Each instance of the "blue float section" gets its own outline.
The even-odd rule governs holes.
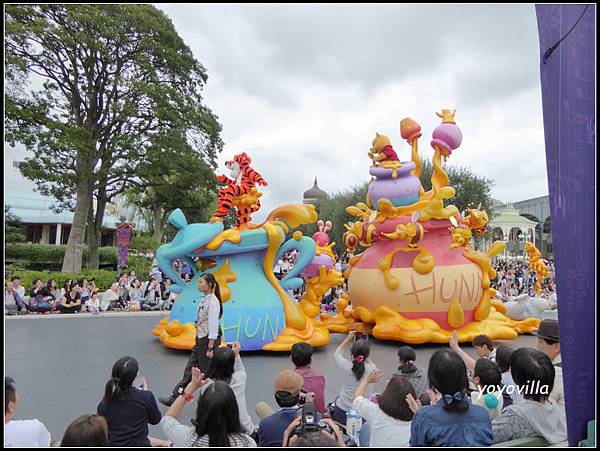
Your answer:
[[[204,296],[198,289],[198,279],[204,274],[197,271],[189,283],[185,283],[173,270],[171,262],[175,259],[184,259],[189,262],[191,257],[210,258],[216,262],[216,266],[205,272],[213,273],[217,271],[228,261],[229,270],[237,276],[236,281],[227,283],[232,296],[223,305],[224,312],[221,324],[225,341],[240,341],[243,350],[258,350],[275,339],[285,327],[285,319],[282,301],[279,294],[265,276],[264,267],[268,241],[267,233],[263,228],[242,232],[239,244],[225,242],[215,251],[204,250],[200,253],[194,252],[210,241],[222,231],[222,222],[217,222],[221,227],[200,227],[208,224],[187,224],[178,213],[175,217],[177,225],[182,227],[172,242],[161,246],[157,252],[157,258],[162,270],[169,277],[176,281],[180,294],[169,316],[169,321],[177,320],[182,324],[195,322],[198,308]],[[297,263],[282,281],[278,282],[283,290],[290,290],[300,287],[304,281],[298,276],[316,255],[316,243],[311,238],[303,237],[299,240],[290,239],[282,244],[277,253],[277,258],[287,252],[294,250],[299,251]],[[282,241],[285,236],[283,229],[278,226]]]

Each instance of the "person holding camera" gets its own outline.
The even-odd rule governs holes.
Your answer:
[[[307,411],[310,410],[311,403],[306,403],[301,415],[297,417],[288,427],[284,433],[283,444],[284,447],[346,447],[342,432],[336,423],[330,419],[323,419],[315,425],[312,416],[312,410],[309,414]]]
[[[321,415],[325,413],[325,385],[326,383],[324,375],[311,368],[313,352],[313,347],[309,344],[304,342],[296,343],[292,346],[290,358],[295,366],[294,371],[298,374],[303,377],[304,381],[303,390],[306,392],[311,392],[315,394],[315,403],[318,411]]]
[[[275,399],[280,408],[280,410],[262,419],[259,424],[257,432],[258,444],[262,447],[268,446],[281,447],[283,442],[283,437],[286,430],[299,413],[299,409],[307,400],[314,403],[314,394],[306,395],[302,392],[304,381],[302,377],[292,370],[283,370],[277,377],[274,384],[274,389]],[[320,415],[316,414],[319,420]]]
[[[222,332],[221,328],[219,324],[223,314],[223,307],[220,292],[220,287],[213,274],[207,273],[198,279],[198,288],[204,295],[198,308],[198,314],[196,324],[197,329],[196,342],[187,363],[182,380],[174,387],[172,395],[168,398],[160,396],[159,400],[163,405],[170,406],[183,391],[191,379],[192,371],[193,367],[199,368],[205,375],[208,371],[211,360],[214,356],[214,352],[218,349],[221,342]]]
[[[379,395],[377,403],[371,401],[364,396],[369,385],[379,382],[384,376],[383,371],[378,369],[370,373],[362,379],[355,393],[352,408],[359,415],[365,419],[370,431],[369,447],[409,447],[410,430],[413,413],[406,399],[408,394],[416,398],[415,391],[411,383],[406,378],[399,375],[393,375],[383,392]]]
[[[356,331],[351,331],[338,347],[335,352],[334,357],[336,363],[341,372],[342,384],[341,390],[334,404],[334,409],[333,418],[337,423],[346,424],[346,420],[347,412],[352,409],[352,405],[355,392],[365,375],[372,373],[378,367],[369,359],[370,351],[370,346],[366,335]],[[352,340],[351,355],[352,359],[348,360],[343,354],[345,350]],[[370,386],[366,391],[367,398],[373,394],[373,390]]]

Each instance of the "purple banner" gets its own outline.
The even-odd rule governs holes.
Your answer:
[[[117,225],[116,233],[117,237],[118,265],[121,269],[122,268],[126,267],[128,262],[128,257],[129,243],[132,236],[134,224],[121,223]]]
[[[579,5],[575,4],[553,5],[536,5],[541,53],[541,78],[546,154],[559,312],[559,322],[569,445],[574,446],[587,436],[587,422],[595,419],[595,360],[596,356],[595,315],[596,298],[595,285],[595,74],[595,5]]]

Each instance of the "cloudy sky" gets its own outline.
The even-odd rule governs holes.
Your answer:
[[[457,109],[456,120],[463,133],[463,145],[450,157],[448,164],[466,166],[496,182],[491,195],[501,200],[520,200],[548,194],[544,149],[537,26],[534,5],[247,5],[189,5],[155,4],[171,18],[177,31],[210,74],[205,91],[206,104],[217,114],[223,127],[224,146],[220,167],[237,152],[245,151],[252,156],[254,166],[270,183],[263,191],[263,211],[254,219],[261,219],[278,204],[301,201],[303,191],[311,187],[316,175],[321,188],[331,193],[368,180],[368,150],[375,131],[389,135],[402,161],[411,159],[409,146],[400,138],[399,121],[408,115],[420,123],[424,134],[420,141],[421,158],[431,158],[433,152],[429,144],[432,131],[440,121],[434,113],[442,108]],[[5,150],[6,186],[18,191],[31,189],[13,173],[11,162],[23,156],[22,149]]]

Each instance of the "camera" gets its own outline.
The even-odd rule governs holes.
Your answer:
[[[313,402],[305,402],[302,408],[301,415],[301,422],[299,426],[295,428],[293,435],[297,435],[308,432],[313,432],[317,431],[324,430],[328,432],[332,432],[331,428],[323,422],[319,421],[315,403]]]

